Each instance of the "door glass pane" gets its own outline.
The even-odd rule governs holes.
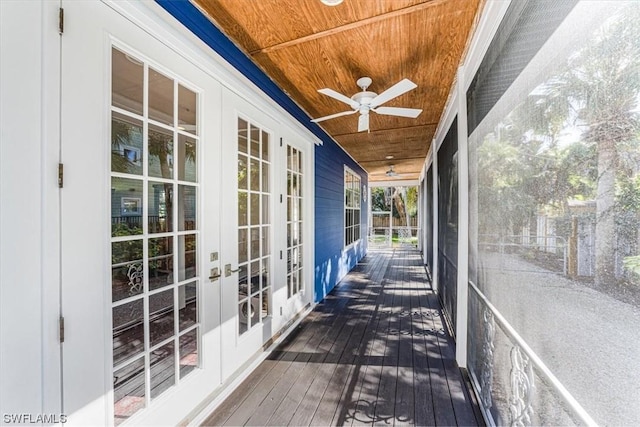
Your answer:
[[[250,127],[250,152],[251,156],[258,158],[262,157],[261,156],[260,149],[260,129],[252,124]]]
[[[266,131],[262,131],[262,159],[265,161],[269,161],[269,148],[270,144],[269,143],[269,135]]]
[[[150,181],[148,185],[148,224],[150,233],[162,233],[174,231],[173,222],[173,183],[163,183]]]
[[[175,384],[175,346],[174,341],[172,341],[152,351],[150,355],[151,375],[151,397],[152,399],[158,396],[167,389]]]
[[[239,118],[238,123],[238,188],[242,191],[238,191],[238,259],[240,271],[238,293],[238,310],[239,334],[244,333],[260,322],[261,318],[267,315],[261,308],[262,293],[267,295],[268,269],[270,250],[270,228],[264,226],[270,223],[270,196],[271,169],[270,158],[270,134],[254,124]],[[244,155],[248,152],[249,156]]]
[[[246,156],[242,155],[238,155],[238,189],[248,190],[248,161]]]
[[[136,355],[140,354],[144,349],[144,308],[142,299],[139,299],[114,307],[112,311],[113,333],[113,343],[114,365],[117,365]]]
[[[198,310],[197,287],[197,282],[191,282],[178,288],[179,319],[180,332],[196,324],[198,320]]]
[[[179,84],[178,87],[178,129],[187,132],[194,134],[197,134],[197,111],[196,107],[197,103],[197,94],[190,90]]]
[[[113,375],[114,389],[114,425],[119,425],[130,417],[139,410],[145,408],[145,362],[143,357],[137,359],[133,362],[115,371]]]
[[[197,166],[199,139],[197,126],[199,121],[199,94],[120,50],[113,48],[112,53],[111,169],[111,216],[112,232],[111,251],[112,271],[111,278],[113,333],[114,400],[114,424],[119,424],[179,381],[185,375],[198,367],[200,334],[199,315],[198,239],[197,216],[199,187]],[[181,375],[176,376],[178,355]],[[143,99],[148,99],[148,108],[143,108]],[[149,75],[145,86],[144,74]]]
[[[300,255],[302,251],[302,241],[301,236],[303,224],[301,212],[302,206],[302,192],[300,189],[303,184],[303,177],[300,165],[303,153],[294,147],[288,145],[287,150],[288,161],[287,159],[287,196],[288,201],[287,206],[287,252],[288,256],[287,267],[288,297],[291,297],[299,292],[303,287],[301,281],[303,274],[302,256]]]
[[[140,180],[116,177],[112,177],[111,182],[111,213],[112,237],[120,236],[137,235],[143,233],[143,226],[142,222],[143,208],[142,202],[143,192],[143,182]]]
[[[150,346],[154,346],[160,343],[174,334],[174,294],[173,289],[172,289],[149,296],[150,342]]]
[[[184,135],[178,135],[178,146],[177,150],[178,160],[178,180],[184,181],[195,182],[197,181],[197,159],[196,140]]]
[[[178,219],[179,231],[196,230],[196,187],[192,186],[180,185],[178,187]]]
[[[149,106],[149,118],[171,126],[174,124],[174,81],[149,67],[149,86],[148,90]]]
[[[149,176],[164,178],[169,179],[173,178],[174,158],[174,143],[173,132],[157,126],[149,125],[148,136],[148,147],[149,157],[148,172]]]
[[[248,210],[247,197],[247,193],[243,191],[238,191],[238,226],[246,226],[248,223]]]
[[[142,293],[144,284],[143,263],[143,240],[112,242],[112,301],[115,302],[122,299],[131,297]]]
[[[112,51],[112,105],[139,115],[143,114],[144,67],[143,62],[128,54],[114,48]]]
[[[238,121],[238,151],[247,154],[248,152],[248,125],[247,121],[239,118]]]
[[[197,273],[197,256],[196,235],[192,234],[190,235],[184,235],[178,236],[178,280],[181,281],[196,277]]]
[[[179,340],[180,350],[180,378],[182,378],[195,369],[198,365],[198,328],[187,332],[182,335]]]
[[[143,171],[142,167],[142,163],[144,148],[143,132],[142,121],[113,111],[111,125],[111,171],[135,175],[141,175]]]
[[[251,225],[256,225],[260,224],[260,195],[255,193],[251,193],[251,198],[250,203],[251,201],[250,209],[251,221]]]
[[[149,239],[149,289],[154,290],[174,283],[173,268],[174,263],[173,256],[173,237],[162,237],[164,238]]]

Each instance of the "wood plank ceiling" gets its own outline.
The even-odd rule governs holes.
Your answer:
[[[358,78],[368,75],[373,81],[368,90],[379,94],[405,77],[414,82],[418,87],[388,102],[383,106],[417,108],[424,110],[416,119],[371,114],[370,132],[357,132],[358,114],[344,116],[319,123],[344,149],[368,171],[372,182],[391,180],[414,180],[418,178],[472,30],[484,0],[346,0],[338,6],[326,6],[319,0],[194,0],[195,4],[287,93],[312,119],[351,109],[348,105],[317,92],[320,88],[331,88],[349,97],[361,90],[355,85]],[[392,164],[399,177],[388,177],[385,173]]]

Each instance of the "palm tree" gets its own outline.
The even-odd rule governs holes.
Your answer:
[[[615,220],[616,190],[616,173],[619,169],[618,164],[622,144],[634,138],[639,127],[637,107],[640,93],[640,33],[637,29],[640,25],[640,8],[633,5],[600,27],[590,43],[568,59],[567,69],[554,84],[556,90],[560,91],[576,113],[578,121],[584,125],[583,138],[585,142],[595,145],[597,161],[597,198],[595,239],[596,243],[595,282],[601,286],[615,280],[616,225]]]

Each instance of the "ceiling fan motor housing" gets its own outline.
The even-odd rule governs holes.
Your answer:
[[[369,105],[373,99],[377,96],[377,93],[369,91],[364,91],[362,92],[358,92],[350,98],[361,105],[358,109],[362,113],[370,111]]]

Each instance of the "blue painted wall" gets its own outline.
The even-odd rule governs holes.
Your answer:
[[[314,300],[317,302],[323,299],[335,286],[356,264],[366,254],[366,239],[368,227],[368,201],[361,201],[361,239],[347,248],[344,247],[344,165],[348,166],[354,172],[360,175],[361,184],[368,186],[367,174],[359,165],[344,152],[340,146],[331,141],[321,146],[317,146],[315,150],[315,283]]]
[[[256,85],[301,123],[322,140],[324,145],[315,147],[315,282],[314,301],[320,301],[366,253],[367,218],[368,202],[361,202],[361,240],[347,248],[344,247],[344,166],[346,165],[361,177],[361,184],[368,186],[366,172],[353,160],[316,124],[311,122],[311,118],[301,109],[239,49],[192,4],[187,0],[155,0],[158,4]]]

